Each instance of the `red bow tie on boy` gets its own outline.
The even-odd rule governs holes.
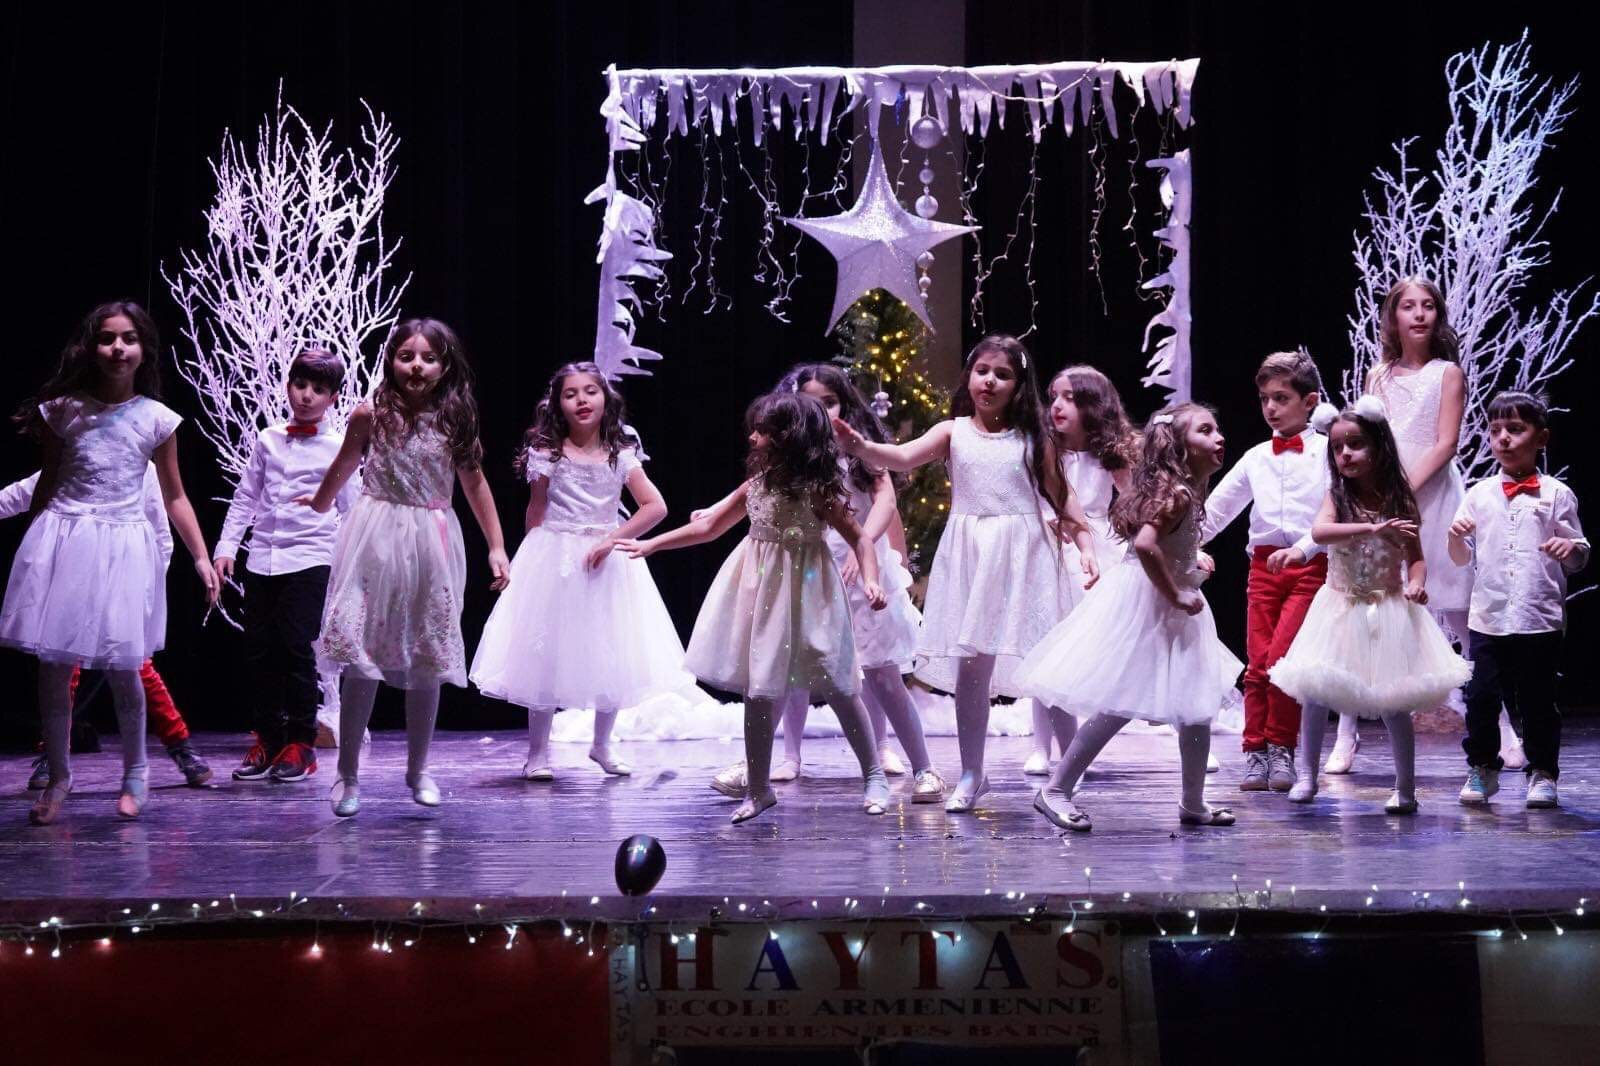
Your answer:
[[[286,432],[289,436],[312,436],[317,434],[318,430],[318,424],[314,423],[310,424],[290,423],[285,426]]]
[[[1289,451],[1303,453],[1303,442],[1301,436],[1297,435],[1286,438],[1276,436],[1272,437],[1272,449],[1274,456]]]
[[[1537,497],[1539,490],[1539,477],[1535,474],[1516,481],[1502,481],[1502,487],[1505,497],[1508,501],[1520,494],[1526,494]]]

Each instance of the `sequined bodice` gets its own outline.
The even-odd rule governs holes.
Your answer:
[[[1375,599],[1400,592],[1404,550],[1378,534],[1363,534],[1330,545],[1327,584],[1337,590],[1355,599]]]
[[[952,485],[951,514],[983,516],[1006,515],[1038,515],[1041,505],[1039,495],[1029,480],[1026,438],[1014,428],[998,433],[988,433],[978,429],[971,417],[954,418],[950,443],[949,467]]]
[[[50,402],[41,411],[62,444],[56,489],[48,506],[54,512],[66,514],[89,514],[116,521],[143,521],[147,469],[156,448],[172,434],[181,418],[159,402],[140,395],[120,404],[108,405],[86,396],[66,396]]]
[[[385,502],[443,510],[450,506],[455,473],[447,438],[433,427],[431,416],[423,416],[411,430],[402,428],[391,432],[379,431],[375,433],[363,467],[363,493]]]
[[[1158,541],[1166,561],[1166,567],[1178,587],[1199,588],[1208,576],[1198,569],[1197,563],[1200,540],[1200,528],[1197,516],[1197,508],[1192,506],[1174,528],[1159,537]],[[1128,562],[1138,565],[1137,552],[1130,540],[1125,557]]]
[[[806,500],[790,498],[768,490],[761,479],[757,478],[750,482],[746,498],[746,507],[750,522],[750,537],[757,540],[782,542],[785,546],[797,546],[804,542],[821,542],[825,524]]]
[[[1447,365],[1446,360],[1434,359],[1424,364],[1414,373],[1396,376],[1392,372],[1393,364],[1375,372],[1373,393],[1384,403],[1391,429],[1398,444],[1427,447],[1436,443],[1438,434],[1437,427],[1442,395],[1442,381]]]

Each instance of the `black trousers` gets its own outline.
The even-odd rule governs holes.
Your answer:
[[[1554,778],[1559,776],[1560,714],[1556,704],[1557,672],[1563,633],[1557,632],[1495,636],[1469,631],[1469,646],[1474,672],[1465,689],[1467,737],[1462,741],[1469,765],[1486,766],[1500,770],[1498,717],[1503,702],[1514,722],[1519,724],[1529,771],[1538,770]]]
[[[314,744],[317,733],[316,713],[321,699],[312,643],[318,637],[330,570],[327,565],[290,573],[267,576],[244,570],[245,679],[258,735],[270,754],[291,742]]]

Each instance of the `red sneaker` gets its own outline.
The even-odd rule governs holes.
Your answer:
[[[310,745],[299,742],[291,742],[284,747],[272,762],[269,773],[271,780],[280,783],[289,783],[301,781],[313,775],[317,768],[317,758],[314,750]]]
[[[260,739],[258,734],[256,741],[247,753],[242,763],[233,771],[232,776],[235,780],[257,780],[266,776],[273,762],[273,753],[270,753]]]

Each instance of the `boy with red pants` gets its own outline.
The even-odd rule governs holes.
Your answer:
[[[1309,428],[1321,398],[1320,374],[1306,352],[1275,352],[1263,361],[1255,377],[1262,414],[1273,433],[1272,439],[1248,450],[1206,498],[1202,542],[1211,540],[1251,504],[1248,549],[1251,559],[1247,588],[1247,667],[1244,675],[1245,721],[1242,744],[1248,762],[1240,790],[1286,792],[1295,784],[1294,749],[1299,733],[1301,706],[1268,681],[1268,669],[1289,650],[1314,596],[1326,579],[1327,557],[1310,536],[1313,521],[1328,490],[1327,439]]]
[[[212,779],[212,771],[191,745],[187,726],[152,661],[146,660],[138,671],[145,691],[150,729],[161,740],[190,787],[201,787]],[[163,559],[170,561],[173,543],[154,465],[147,467],[144,486],[144,508],[154,530]],[[0,519],[27,512],[39,475],[35,473],[29,477],[0,489]],[[28,789],[43,789],[48,782],[48,768],[44,754],[35,759],[28,783]],[[71,682],[74,698],[74,710],[87,703],[99,686],[98,680],[81,701],[76,700],[79,674],[75,669]]]

